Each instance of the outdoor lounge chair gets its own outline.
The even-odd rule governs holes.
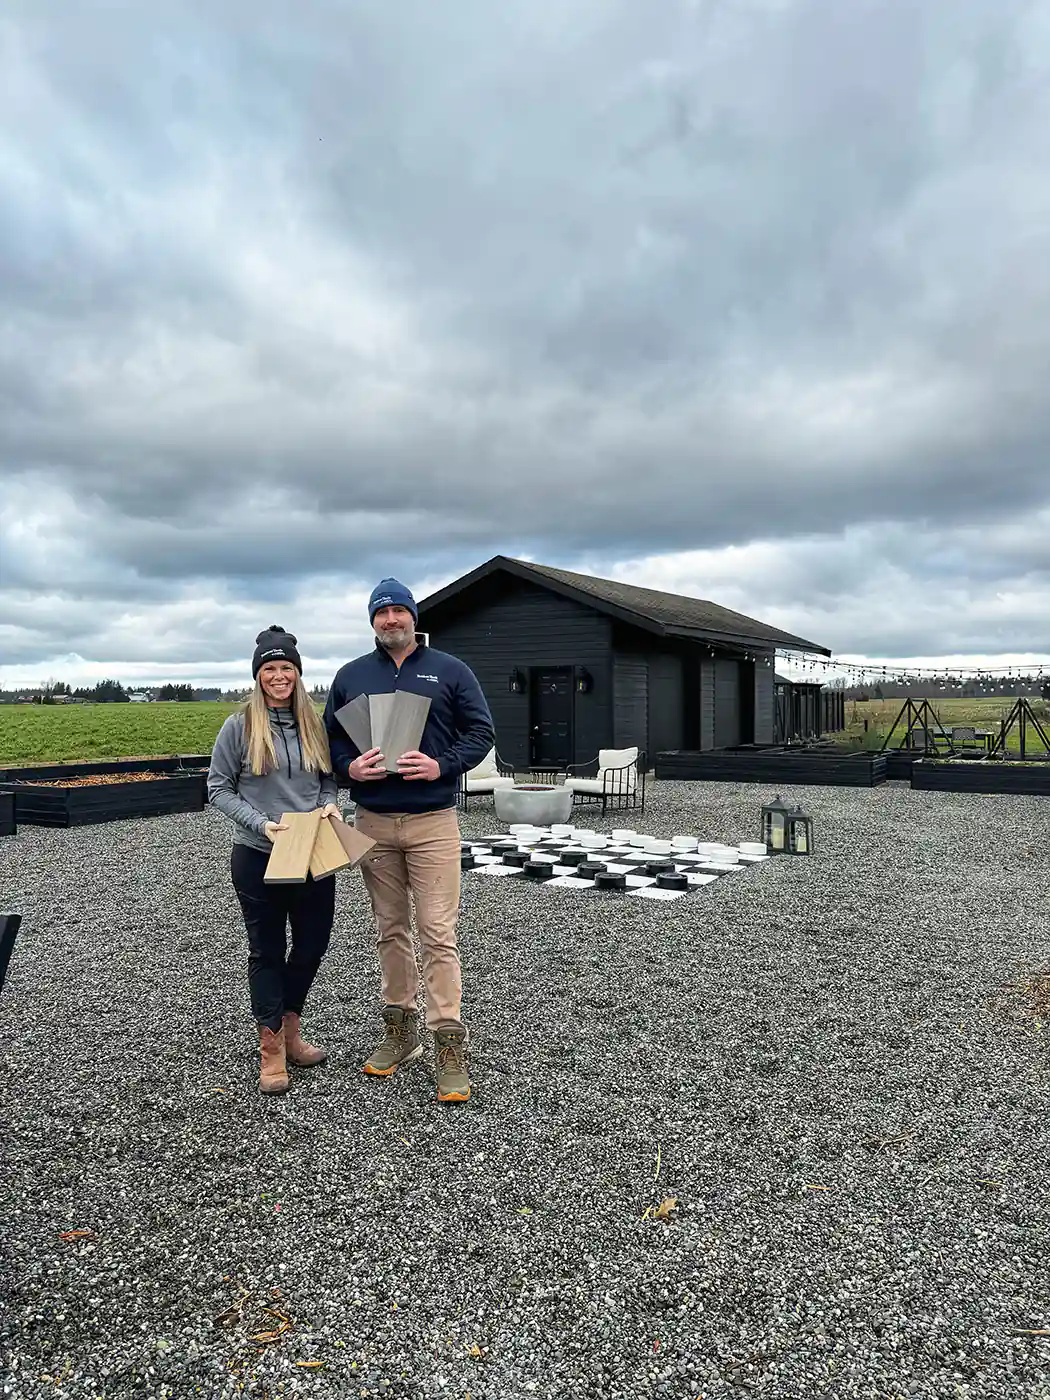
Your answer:
[[[573,792],[574,804],[600,803],[603,815],[608,810],[638,809],[644,812],[645,782],[645,754],[635,747],[618,750],[600,750],[597,759],[578,765],[568,765],[565,787]],[[593,776],[573,776],[583,770],[590,769],[595,764],[597,769]]]
[[[499,788],[512,787],[514,783],[513,768],[501,759],[494,746],[482,761],[474,768],[464,774],[460,786],[460,804],[465,807],[468,798],[472,796],[490,796]]]

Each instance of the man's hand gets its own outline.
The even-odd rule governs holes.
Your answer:
[[[374,781],[388,776],[386,769],[381,766],[384,754],[377,748],[372,748],[351,762],[349,766],[349,775],[352,780],[360,782]]]
[[[277,833],[288,829],[288,824],[282,821],[279,822],[269,821],[265,825],[264,832],[271,843],[275,842]]]
[[[321,810],[321,818],[323,819],[332,817],[341,818],[342,814],[341,810],[335,803],[327,803]]]
[[[406,780],[416,780],[435,781],[440,775],[440,766],[437,760],[418,751],[411,751],[402,755],[397,766],[399,774]]]

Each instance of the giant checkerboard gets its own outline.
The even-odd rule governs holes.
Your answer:
[[[570,891],[602,891],[634,897],[666,901],[682,898],[771,858],[761,842],[743,842],[736,846],[685,835],[664,839],[625,827],[607,834],[572,825],[534,827],[518,824],[505,831],[462,842],[461,859],[464,871],[479,877],[517,879],[551,889]]]

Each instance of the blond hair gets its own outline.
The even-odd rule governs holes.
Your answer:
[[[333,772],[327,735],[320,717],[303,684],[302,677],[297,673],[291,700],[291,709],[298,726],[304,769],[324,774]],[[278,763],[270,724],[269,705],[258,676],[253,693],[242,708],[249,765],[253,774],[259,776],[278,768]]]

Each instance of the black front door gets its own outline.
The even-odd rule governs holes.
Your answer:
[[[562,767],[572,761],[572,725],[573,703],[572,672],[570,668],[534,668],[531,673],[531,730],[530,761],[535,766]]]

